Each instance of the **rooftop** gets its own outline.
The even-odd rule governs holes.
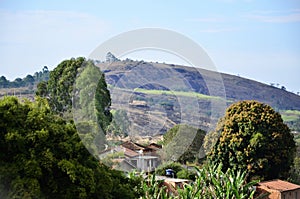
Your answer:
[[[300,189],[300,185],[298,185],[285,181],[281,181],[283,180],[275,179],[277,180],[266,181],[258,183],[260,186],[264,186],[268,188],[269,189],[271,189],[276,190],[281,192],[294,190],[299,189]]]

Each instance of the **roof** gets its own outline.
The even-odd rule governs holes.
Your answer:
[[[136,151],[138,150],[142,150],[146,148],[145,147],[139,144],[131,142],[132,141],[127,141],[121,144],[121,145],[126,148]]]
[[[155,143],[152,143],[147,146],[148,148],[157,149],[161,149],[162,147],[163,146]]]
[[[130,103],[129,104],[129,105],[134,106],[147,106],[147,102],[145,101],[134,100]]]
[[[277,180],[266,181],[258,183],[258,185],[267,187],[269,189],[276,190],[281,192],[290,191],[298,189],[300,189],[300,185],[298,185],[285,181],[281,181],[283,180],[275,179]]]
[[[169,182],[173,182],[177,183],[182,182],[190,182],[190,180],[186,179],[175,178],[171,178],[166,176],[158,176],[160,175],[154,177],[156,178],[154,179],[159,180],[163,180]]]
[[[132,157],[134,157],[140,155],[136,152],[130,149],[124,147],[125,149],[125,153],[124,151],[125,156]]]
[[[157,156],[143,155],[141,156],[136,156],[132,158],[135,159],[142,159],[146,160],[153,159],[158,159],[158,157]]]

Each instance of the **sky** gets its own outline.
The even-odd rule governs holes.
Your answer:
[[[10,80],[40,71],[45,66],[52,70],[63,60],[73,57],[83,56],[88,57],[93,50],[102,43],[115,36],[124,32],[142,28],[149,28],[153,27],[171,30],[184,35],[199,44],[207,53],[214,62],[218,71],[248,78],[268,84],[273,83],[286,87],[288,91],[300,92],[300,0],[200,0],[188,1],[166,0],[162,1],[154,0],[99,1],[95,0],[18,0],[0,0],[0,75],[4,75]],[[154,61],[179,63],[177,58],[167,57],[162,54]],[[146,53],[132,54],[130,58],[148,60],[152,57],[147,57]]]

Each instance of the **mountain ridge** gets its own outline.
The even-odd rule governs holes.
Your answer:
[[[124,61],[115,62],[108,65],[104,64],[100,64],[98,65],[103,71],[105,73],[107,82],[112,85],[116,84],[124,73],[130,71],[135,67],[139,67],[141,65],[154,66],[154,68],[158,66],[165,65],[172,67],[178,72],[183,74],[183,76],[189,83],[192,87],[193,91],[201,94],[210,95],[204,80],[198,76],[195,72],[200,72],[205,75],[210,75],[216,73],[221,75],[223,81],[226,97],[227,99],[235,101],[244,100],[256,100],[270,105],[277,110],[284,110],[289,109],[296,110],[300,110],[300,96],[291,92],[253,80],[246,78],[230,74],[215,72],[200,68],[196,68],[192,67],[179,65],[158,63],[139,61],[126,61],[122,60]],[[155,88],[154,84],[150,89],[148,84],[148,90],[161,90],[161,88]]]
[[[105,75],[112,97],[112,109],[117,110],[124,109],[129,115],[129,117],[133,124],[130,131],[136,134],[148,135],[163,134],[175,124],[184,123],[208,131],[212,131],[220,118],[224,113],[226,108],[232,103],[243,100],[255,100],[272,106],[276,111],[287,110],[293,110],[300,111],[300,96],[284,90],[263,83],[229,74],[215,72],[204,69],[172,64],[157,63],[140,61],[126,60],[109,63],[98,63],[98,65]]]

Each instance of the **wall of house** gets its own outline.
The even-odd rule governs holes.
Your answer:
[[[257,190],[259,193],[263,192],[267,192],[271,194],[266,198],[269,199],[300,199],[300,189],[291,191],[287,191],[283,192],[282,193],[276,190],[269,189],[266,187],[261,186],[257,188]]]
[[[292,191],[288,191],[281,193],[281,199],[299,199],[300,197],[300,189]]]
[[[257,188],[257,192],[262,193],[269,193],[271,194],[267,197],[265,198],[268,199],[281,199],[281,195],[279,191],[275,190],[269,189],[266,187],[260,186],[258,187]]]

